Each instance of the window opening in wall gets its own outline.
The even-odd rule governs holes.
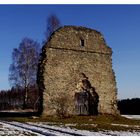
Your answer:
[[[84,39],[80,39],[80,46],[83,47],[85,46],[84,41]]]

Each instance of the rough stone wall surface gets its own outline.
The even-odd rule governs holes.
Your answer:
[[[53,115],[56,113],[54,108],[52,106],[53,102],[53,98],[58,96],[65,95],[68,97],[68,105],[67,109],[69,114],[74,114],[74,102],[73,102],[76,86],[79,80],[79,73],[83,73],[86,75],[98,94],[99,98],[98,111],[99,113],[103,113],[116,114],[117,112],[117,91],[114,71],[112,69],[112,51],[110,47],[108,47],[101,33],[91,29],[83,27],[68,26],[64,26],[53,33],[50,39],[42,49],[42,56],[39,65],[39,72],[38,76],[39,86],[40,90],[43,95],[43,115]],[[84,46],[81,46],[81,40],[85,41],[84,42]]]

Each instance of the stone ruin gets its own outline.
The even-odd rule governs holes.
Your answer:
[[[47,42],[42,49],[41,58],[39,63],[38,80],[39,87],[43,102],[42,115],[44,116],[51,115],[55,115],[58,113],[64,113],[74,115],[94,115],[107,113],[108,114],[118,114],[117,105],[117,92],[115,76],[114,72],[112,69],[112,51],[110,47],[108,47],[101,33],[95,30],[84,27],[69,26],[65,26],[60,28],[52,34],[50,38]]]

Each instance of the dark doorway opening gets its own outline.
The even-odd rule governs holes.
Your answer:
[[[81,77],[80,81],[77,85],[77,88],[75,92],[75,98],[74,96],[75,104],[75,111],[76,115],[98,115],[98,107],[99,97],[93,86],[92,88],[90,81],[88,80],[88,76],[87,78],[83,72],[81,75]]]

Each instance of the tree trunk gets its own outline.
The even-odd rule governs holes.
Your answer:
[[[28,94],[28,90],[27,81],[25,77],[25,92],[23,96],[24,96],[23,101],[23,109],[26,109],[27,107],[27,102]]]

